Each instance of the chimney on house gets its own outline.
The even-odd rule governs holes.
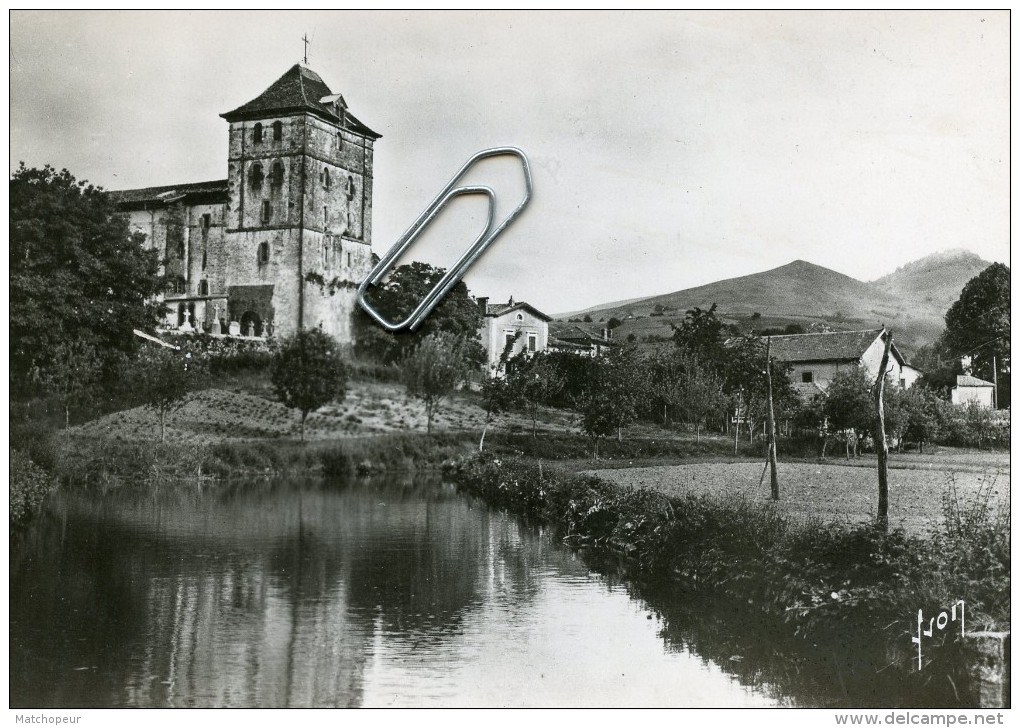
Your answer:
[[[508,305],[511,306],[515,305],[515,303],[512,294],[509,299]]]
[[[477,297],[476,301],[483,315],[487,314],[488,297]]]

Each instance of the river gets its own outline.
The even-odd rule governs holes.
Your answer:
[[[786,695],[753,658],[754,646],[711,639],[712,626],[693,614],[652,605],[609,569],[598,571],[542,529],[487,507],[434,477],[391,477],[348,482],[269,482],[150,490],[126,488],[105,493],[59,493],[12,557],[10,609],[11,707],[596,706],[737,707],[814,704],[812,697]]]

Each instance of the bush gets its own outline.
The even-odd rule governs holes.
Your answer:
[[[9,490],[10,500],[9,508],[10,514],[10,525],[12,529],[24,527],[33,519],[47,497],[56,485],[56,480],[47,472],[31,461],[30,457],[10,447],[9,451],[10,463],[10,486]]]

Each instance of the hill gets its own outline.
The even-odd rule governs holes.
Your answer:
[[[595,325],[615,317],[625,322],[614,334],[619,338],[632,336],[640,343],[653,344],[669,338],[672,324],[679,324],[688,308],[716,306],[720,318],[744,331],[798,324],[808,330],[830,329],[843,330],[889,327],[896,333],[898,345],[908,356],[920,346],[936,338],[944,327],[943,314],[957,298],[964,283],[989,264],[975,255],[964,251],[949,251],[915,261],[876,281],[865,282],[809,262],[798,260],[778,268],[666,294],[612,304],[601,304],[569,316],[577,320],[589,315]]]
[[[964,285],[991,264],[975,254],[960,248],[930,255],[900,267],[894,272],[871,282],[874,286],[887,293],[903,298],[928,302],[944,312],[958,299]]]

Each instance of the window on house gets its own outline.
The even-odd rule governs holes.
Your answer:
[[[535,352],[537,348],[537,334],[528,334],[528,352]]]
[[[271,185],[275,187],[279,187],[283,185],[284,169],[282,161],[275,161],[272,166]]]
[[[278,120],[272,124],[273,132],[273,137],[274,141],[278,141],[282,140],[282,122]]]
[[[516,316],[516,320],[521,321],[523,321],[523,316],[521,313],[517,313]]]
[[[263,242],[259,244],[257,255],[257,261],[259,265],[267,264],[269,260],[269,246],[267,242]]]
[[[323,184],[324,188],[328,190],[330,187],[331,182],[330,181],[330,174],[328,168],[324,168],[323,173]]]
[[[813,382],[813,372],[809,371],[804,371],[801,376],[803,383],[809,383]]]
[[[347,181],[347,188],[346,193],[349,200],[353,199],[355,192],[355,188],[354,181],[352,176],[348,176]]]
[[[260,123],[255,123],[253,131],[253,143],[261,143],[263,139],[263,125]]]
[[[261,215],[262,222],[270,222],[272,215],[272,207],[270,201],[267,200],[262,202],[262,206]]]
[[[252,165],[251,172],[251,185],[253,189],[260,189],[263,182],[263,172],[261,164],[257,163]]]
[[[513,342],[515,337],[514,333],[510,332],[505,332],[505,342],[504,346],[511,345]]]
[[[209,295],[209,286],[207,280],[201,280],[199,283],[199,295]]]
[[[203,241],[207,240],[209,231],[211,224],[211,214],[207,213],[201,216],[201,232]]]

